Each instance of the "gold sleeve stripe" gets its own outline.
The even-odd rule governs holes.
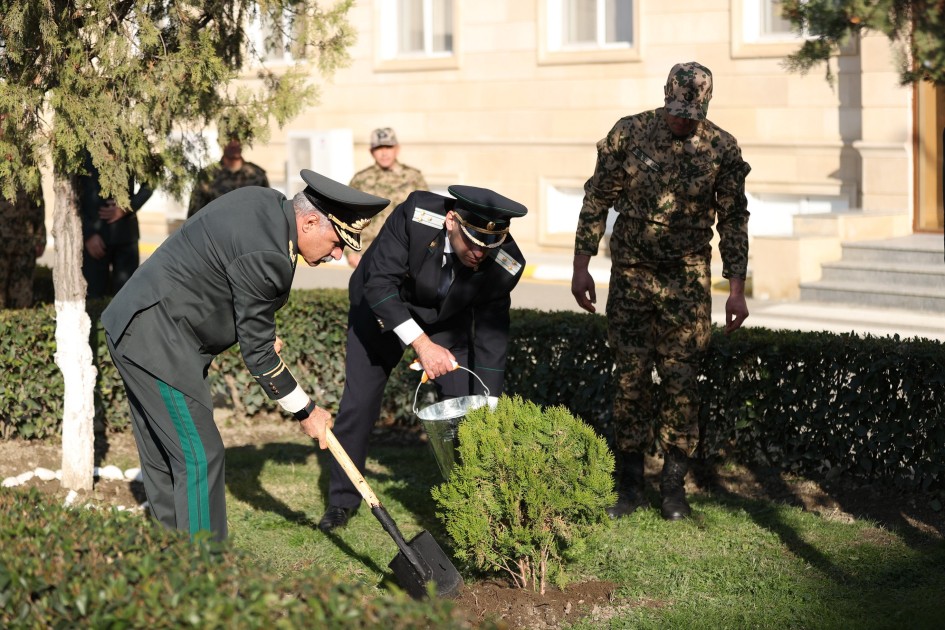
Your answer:
[[[254,378],[267,377],[271,378],[277,375],[283,371],[287,368],[284,362],[280,358],[280,362],[272,369],[258,376],[254,376]]]

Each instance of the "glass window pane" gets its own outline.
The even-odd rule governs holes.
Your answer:
[[[596,18],[597,0],[563,0],[564,6],[562,25],[562,41],[567,44],[586,43],[596,43]]]
[[[791,22],[782,16],[783,4],[782,0],[766,0],[765,5],[765,22],[762,26],[765,33],[774,34],[787,34],[792,33]]]
[[[432,22],[433,26],[432,41],[432,46],[433,52],[452,52],[453,48],[453,38],[452,29],[453,19],[452,10],[453,4],[452,0],[433,0],[432,5]]]
[[[398,0],[398,25],[399,29],[398,44],[398,52],[404,53],[423,52],[423,13],[422,8],[423,0]]]
[[[606,43],[624,43],[632,44],[632,0],[606,0],[605,9]]]

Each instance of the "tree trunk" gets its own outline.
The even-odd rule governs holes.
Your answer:
[[[53,230],[55,253],[53,275],[55,292],[56,334],[55,362],[63,374],[64,396],[62,427],[62,487],[76,490],[91,490],[93,485],[94,447],[94,388],[97,371],[93,364],[91,348],[89,344],[91,325],[85,306],[87,285],[82,273],[82,253],[84,244],[80,219],[77,210],[75,179],[56,171],[54,179],[54,213]]]

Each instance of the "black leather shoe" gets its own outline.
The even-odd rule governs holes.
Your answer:
[[[606,508],[606,512],[611,519],[617,519],[631,514],[638,509],[646,505],[646,499],[642,492],[637,492],[631,489],[624,491],[618,489],[618,499],[615,505]]]
[[[318,524],[318,528],[322,531],[326,533],[330,532],[335,529],[345,526],[358,508],[346,508],[330,505],[322,517]]]
[[[680,489],[664,495],[662,499],[661,508],[661,515],[663,519],[670,521],[682,520],[691,516],[691,508],[686,498],[684,491]]]

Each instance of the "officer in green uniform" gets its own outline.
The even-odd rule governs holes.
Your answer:
[[[278,355],[282,342],[276,337],[275,314],[287,301],[299,255],[310,267],[341,257],[344,246],[360,249],[360,232],[374,214],[386,206],[389,200],[362,193],[308,170],[301,171],[307,187],[290,201],[276,190],[259,187],[240,188],[210,203],[164,242],[123,287],[102,314],[109,350],[127,390],[145,487],[151,511],[162,524],[194,534],[207,529],[219,541],[227,536],[224,476],[224,446],[215,424],[207,375],[212,358],[238,342],[245,365],[269,397],[300,421],[302,430],[326,448],[325,428],[332,425],[330,414],[311,400]]]
[[[751,167],[743,160],[735,137],[705,118],[712,93],[712,72],[697,62],[675,64],[665,86],[665,107],[622,118],[599,144],[595,174],[585,183],[585,195],[576,232],[572,292],[581,307],[594,313],[595,285],[588,270],[589,258],[597,253],[610,207],[618,213],[611,240],[612,267],[607,304],[608,334],[616,359],[614,415],[618,502],[608,511],[613,518],[628,514],[644,504],[644,453],[656,443],[665,457],[660,484],[662,517],[674,521],[692,513],[683,489],[689,459],[698,441],[697,379],[700,360],[710,340],[711,319],[710,268],[712,229],[717,229],[724,276],[729,280],[730,294],[726,304],[726,333],[738,329],[748,315],[744,291],[748,253],[746,179]],[[654,367],[660,379],[657,385],[651,377]]]

